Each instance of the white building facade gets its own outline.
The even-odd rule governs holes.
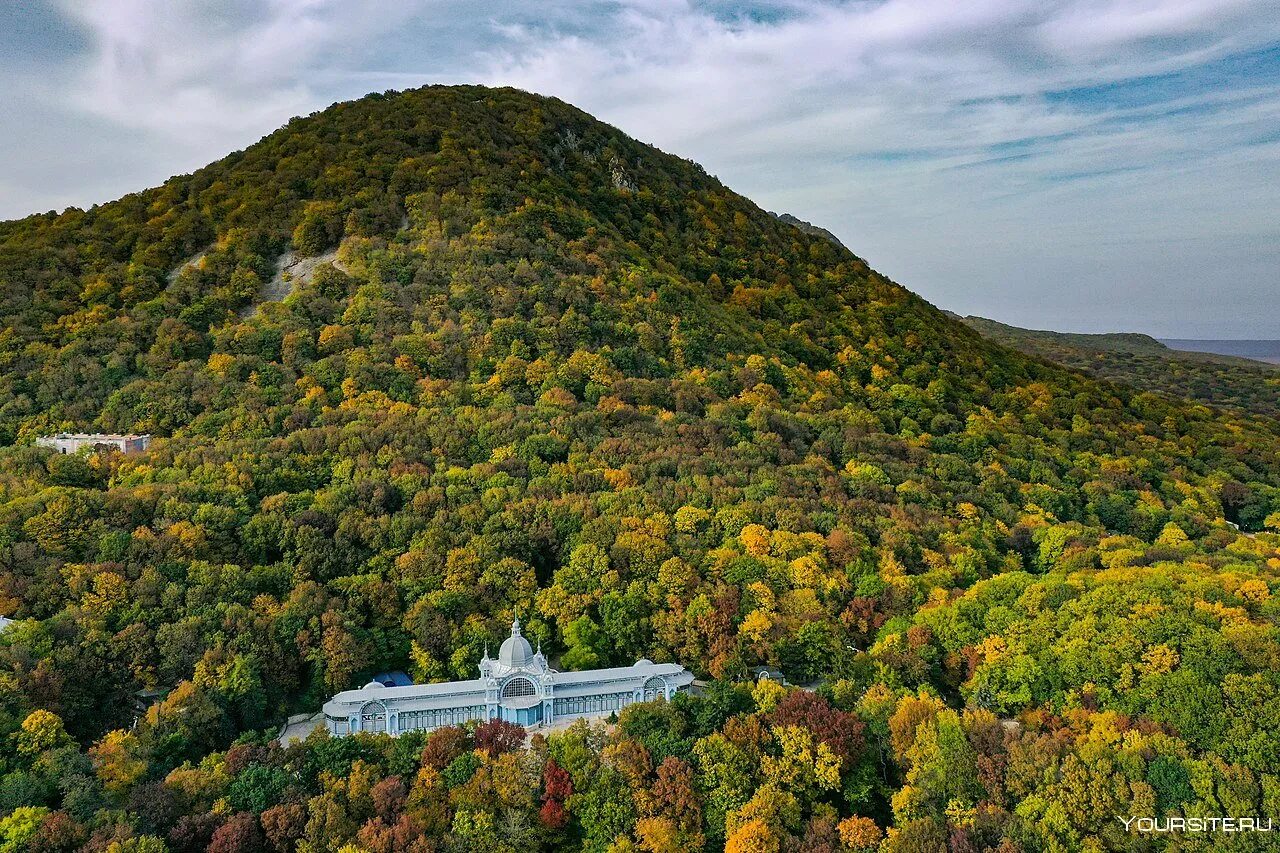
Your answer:
[[[62,454],[75,454],[82,448],[87,447],[95,449],[101,447],[113,449],[126,454],[143,452],[148,449],[151,439],[149,434],[140,435],[59,433],[51,436],[40,436],[35,441],[35,445],[52,449]]]
[[[485,655],[479,663],[480,678],[468,681],[389,687],[375,681],[359,689],[339,693],[323,705],[326,729],[333,735],[341,736],[358,732],[398,734],[478,721],[500,719],[531,728],[582,717],[605,716],[634,703],[670,697],[689,690],[694,675],[678,664],[656,664],[643,658],[631,666],[576,672],[559,672],[550,668],[540,649],[535,651],[521,633],[518,619],[494,660]]]

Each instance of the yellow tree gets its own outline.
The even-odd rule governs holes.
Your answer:
[[[869,818],[856,815],[841,821],[837,826],[841,841],[849,850],[859,852],[876,850],[883,837],[883,832],[875,822]]]
[[[33,757],[44,751],[70,743],[71,739],[66,732],[61,719],[53,713],[43,709],[38,709],[27,716],[16,736],[16,745],[19,753],[28,757]]]
[[[784,790],[790,791],[803,798],[810,798],[819,792],[838,789],[840,785],[841,760],[827,744],[818,742],[808,728],[797,726],[780,726],[772,732],[779,754],[762,756],[761,769],[766,780]]]
[[[147,764],[144,758],[140,756],[140,746],[138,740],[132,733],[121,730],[113,730],[105,735],[90,751],[97,776],[108,791],[119,794],[124,793],[143,777],[147,769]]]
[[[781,849],[781,839],[766,822],[759,820],[751,820],[738,827],[727,839],[724,853],[778,853]]]

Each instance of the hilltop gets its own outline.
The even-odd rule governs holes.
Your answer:
[[[595,353],[607,348],[622,375],[659,378],[750,352],[813,375],[858,349],[850,368],[867,376],[875,365],[895,376],[915,366],[911,385],[924,386],[933,375],[965,371],[969,388],[951,390],[951,404],[1040,376],[1042,367],[996,350],[844,250],[775,218],[728,190],[696,165],[640,144],[565,104],[508,91],[429,89],[348,103],[292,123],[253,146],[203,169],[111,204],[8,223],[0,234],[0,275],[8,368],[0,393],[0,426],[13,440],[53,428],[86,425],[170,434],[221,408],[172,384],[222,347],[219,336],[262,335],[263,323],[236,328],[265,296],[279,295],[282,270],[302,258],[325,256],[318,279],[300,275],[287,311],[266,328],[318,335],[336,316],[320,316],[312,305],[373,298],[397,310],[374,321],[363,344],[382,350],[406,332],[459,269],[467,272],[432,315],[460,323],[450,303],[473,302],[484,325],[495,319],[583,324],[560,343]],[[470,379],[474,361],[508,356],[491,346],[463,357],[436,378]],[[279,344],[261,354],[281,364]],[[881,342],[884,352],[862,351],[870,340]],[[372,279],[375,290],[361,296],[358,288]]]
[[[1223,813],[1215,791],[1233,790],[1230,813],[1271,813],[1280,752],[1275,591],[1280,591],[1280,422],[1262,415],[1224,411],[1095,379],[989,340],[874,270],[840,244],[769,214],[692,163],[642,143],[563,102],[512,90],[462,86],[373,95],[307,116],[205,168],[105,205],[0,223],[0,614],[20,620],[0,637],[0,739],[17,747],[0,760],[0,843],[49,849],[298,850],[857,850],[913,850],[1121,849],[1131,844],[1115,814]],[[515,620],[565,669],[677,660],[714,684],[706,696],[628,709],[613,732],[574,730],[544,740],[492,727],[388,739],[366,736],[273,746],[276,725],[383,670],[406,669],[417,681],[467,678]],[[62,456],[32,445],[36,435],[66,429],[153,433],[147,453]],[[745,680],[757,665],[773,666],[814,693]]]
[[[793,226],[805,233],[822,238],[842,249],[846,248],[842,242],[829,230],[800,219],[788,213],[774,214],[780,221]]]

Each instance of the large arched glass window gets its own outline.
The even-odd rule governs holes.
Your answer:
[[[386,708],[380,702],[368,702],[361,708],[361,721],[360,730],[364,732],[377,733],[385,733],[387,729]]]
[[[527,697],[536,695],[536,689],[533,682],[526,678],[518,677],[510,680],[503,687],[501,695],[503,699]]]
[[[664,679],[658,676],[653,676],[646,681],[644,685],[644,700],[649,701],[666,696],[667,685]]]

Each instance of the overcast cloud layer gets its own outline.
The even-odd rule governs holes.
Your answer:
[[[645,141],[694,160],[758,203],[826,226],[873,265],[942,307],[1026,326],[1081,331],[1137,330],[1173,337],[1280,338],[1280,18],[1273,0],[784,0],[746,4],[673,0],[474,2],[443,0],[25,0],[0,7],[0,217],[104,201],[200,166],[251,143],[294,116],[372,91],[442,82],[506,84],[564,98]]]

